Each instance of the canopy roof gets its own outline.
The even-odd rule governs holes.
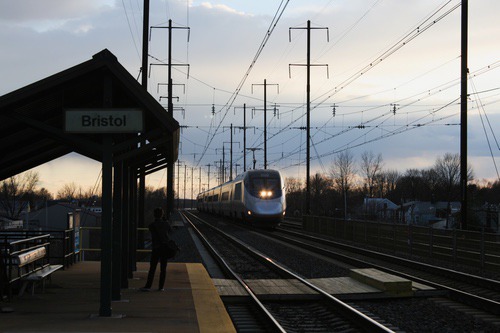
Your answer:
[[[167,163],[177,160],[179,140],[179,124],[130,74],[117,60],[111,52],[106,49],[94,55],[92,59],[0,97],[0,181],[7,178],[70,153],[75,152],[101,162],[104,148],[103,138],[112,136],[113,162],[123,161],[138,169],[142,169],[147,174],[165,167]],[[104,109],[139,109],[143,111],[143,121],[144,127],[142,133],[91,134],[65,132],[65,111],[69,109]]]

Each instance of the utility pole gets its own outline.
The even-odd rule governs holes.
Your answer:
[[[177,183],[177,193],[178,197],[177,202],[177,209],[179,209],[180,203],[180,167],[181,161],[179,160],[177,160],[178,172],[177,171],[178,176]]]
[[[233,125],[231,122],[230,127],[230,164],[230,172],[229,181],[232,181],[233,179],[232,171],[233,167]]]
[[[310,66],[327,66],[327,77],[328,75],[328,64],[311,65],[310,60],[310,37],[312,29],[323,29],[327,30],[327,42],[329,38],[328,32],[328,28],[312,28],[310,20],[307,20],[307,27],[303,28],[289,28],[289,39],[291,43],[291,29],[307,29],[307,64],[289,64],[289,74],[291,78],[291,73],[290,66],[306,66],[307,70],[307,76],[306,91],[307,95],[306,110],[307,114],[306,153],[307,157],[306,158],[306,206],[305,210],[306,214],[310,214],[310,203],[311,199],[310,182]]]
[[[142,56],[142,65],[141,70],[142,74],[141,79],[141,83],[144,89],[147,91],[147,82],[148,78],[147,74],[148,62],[148,43],[149,39],[148,36],[149,18],[149,14],[150,0],[144,0],[143,17],[143,33]]]
[[[233,166],[233,124],[231,123],[229,128],[231,133],[230,134],[230,142],[223,142],[223,164],[225,155],[224,145],[225,143],[229,143],[230,145],[230,166],[229,171],[230,169],[229,176],[229,180],[230,182],[233,178],[233,174],[232,172]],[[240,143],[238,142],[238,147]],[[225,178],[224,176],[224,180],[225,182]]]
[[[267,87],[268,85],[266,79],[264,79],[264,83],[262,84],[252,84],[252,94],[253,92],[253,86],[260,85],[264,86],[264,110],[263,108],[264,114],[264,169],[267,169]],[[277,84],[268,84],[270,85],[274,85],[278,87],[278,94],[279,92],[279,85]]]
[[[169,114],[173,117],[174,110],[172,101],[173,95],[172,72],[172,66],[190,66],[185,64],[172,64],[172,29],[188,29],[188,43],[189,41],[189,27],[173,27],[171,18],[167,27],[160,26],[156,27],[151,27],[151,29],[156,28],[168,28],[168,64],[166,64],[168,67],[168,105],[167,109]],[[167,207],[166,216],[169,220],[171,214],[173,210],[174,196],[173,185],[174,187],[174,165],[175,161],[167,161]],[[165,65],[164,63],[159,65]]]
[[[190,208],[193,208],[193,198],[194,182],[194,167],[191,167],[191,203]]]
[[[243,138],[243,156],[244,162],[243,164],[244,168],[244,173],[246,170],[246,129],[248,128],[246,125],[246,102],[243,106],[243,111],[244,115],[243,122],[243,127],[237,126],[234,128],[243,129],[244,133]],[[239,107],[235,107],[235,111],[237,108]]]
[[[461,138],[460,142],[461,170],[460,176],[461,198],[461,219],[462,229],[466,230],[468,228],[467,217],[467,192],[468,160],[467,156],[468,152],[467,141],[467,88],[468,62],[468,0],[462,0],[461,10],[462,8],[461,17],[461,108],[460,106],[461,114],[461,123],[460,132]]]
[[[207,186],[207,190],[210,189],[210,169],[211,165],[210,163],[206,165],[208,168]]]
[[[223,142],[222,154],[221,169],[222,167],[221,174],[222,179],[221,183],[222,185],[225,181],[225,149],[224,144]]]
[[[183,194],[184,192],[183,199],[183,209],[187,208],[186,207],[186,187],[187,171],[187,166],[185,163],[184,174],[184,183]]]
[[[222,176],[223,170],[222,172],[223,166],[223,162],[221,158],[219,161],[214,161],[215,166],[219,165],[219,169],[218,178],[219,180],[218,185],[220,185],[222,184],[222,180],[223,174]]]
[[[467,230],[468,226],[467,219],[467,76],[468,72],[467,63],[468,46],[469,4],[469,0],[462,0],[462,30],[461,47],[462,51],[461,64],[460,111],[460,180],[461,202],[461,211],[462,229]]]

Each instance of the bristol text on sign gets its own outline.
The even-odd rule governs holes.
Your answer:
[[[72,109],[66,110],[65,129],[67,132],[80,133],[116,133],[139,132],[143,131],[143,114],[141,110],[137,109]]]

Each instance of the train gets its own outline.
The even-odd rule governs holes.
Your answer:
[[[226,216],[232,218],[238,219],[246,223],[265,227],[274,228],[282,222],[284,218],[286,210],[286,198],[283,178],[280,172],[276,170],[269,169],[255,170],[246,171],[238,175],[235,179],[218,186],[202,192],[197,195],[197,211]]]

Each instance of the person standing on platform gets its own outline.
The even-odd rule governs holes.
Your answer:
[[[148,226],[151,234],[152,246],[150,265],[146,285],[139,290],[143,291],[150,291],[152,286],[154,277],[158,262],[160,262],[160,273],[158,290],[163,291],[166,275],[166,271],[168,258],[167,253],[168,251],[167,244],[170,238],[169,234],[172,230],[168,222],[163,219],[163,210],[157,207],[154,211],[154,221]]]

